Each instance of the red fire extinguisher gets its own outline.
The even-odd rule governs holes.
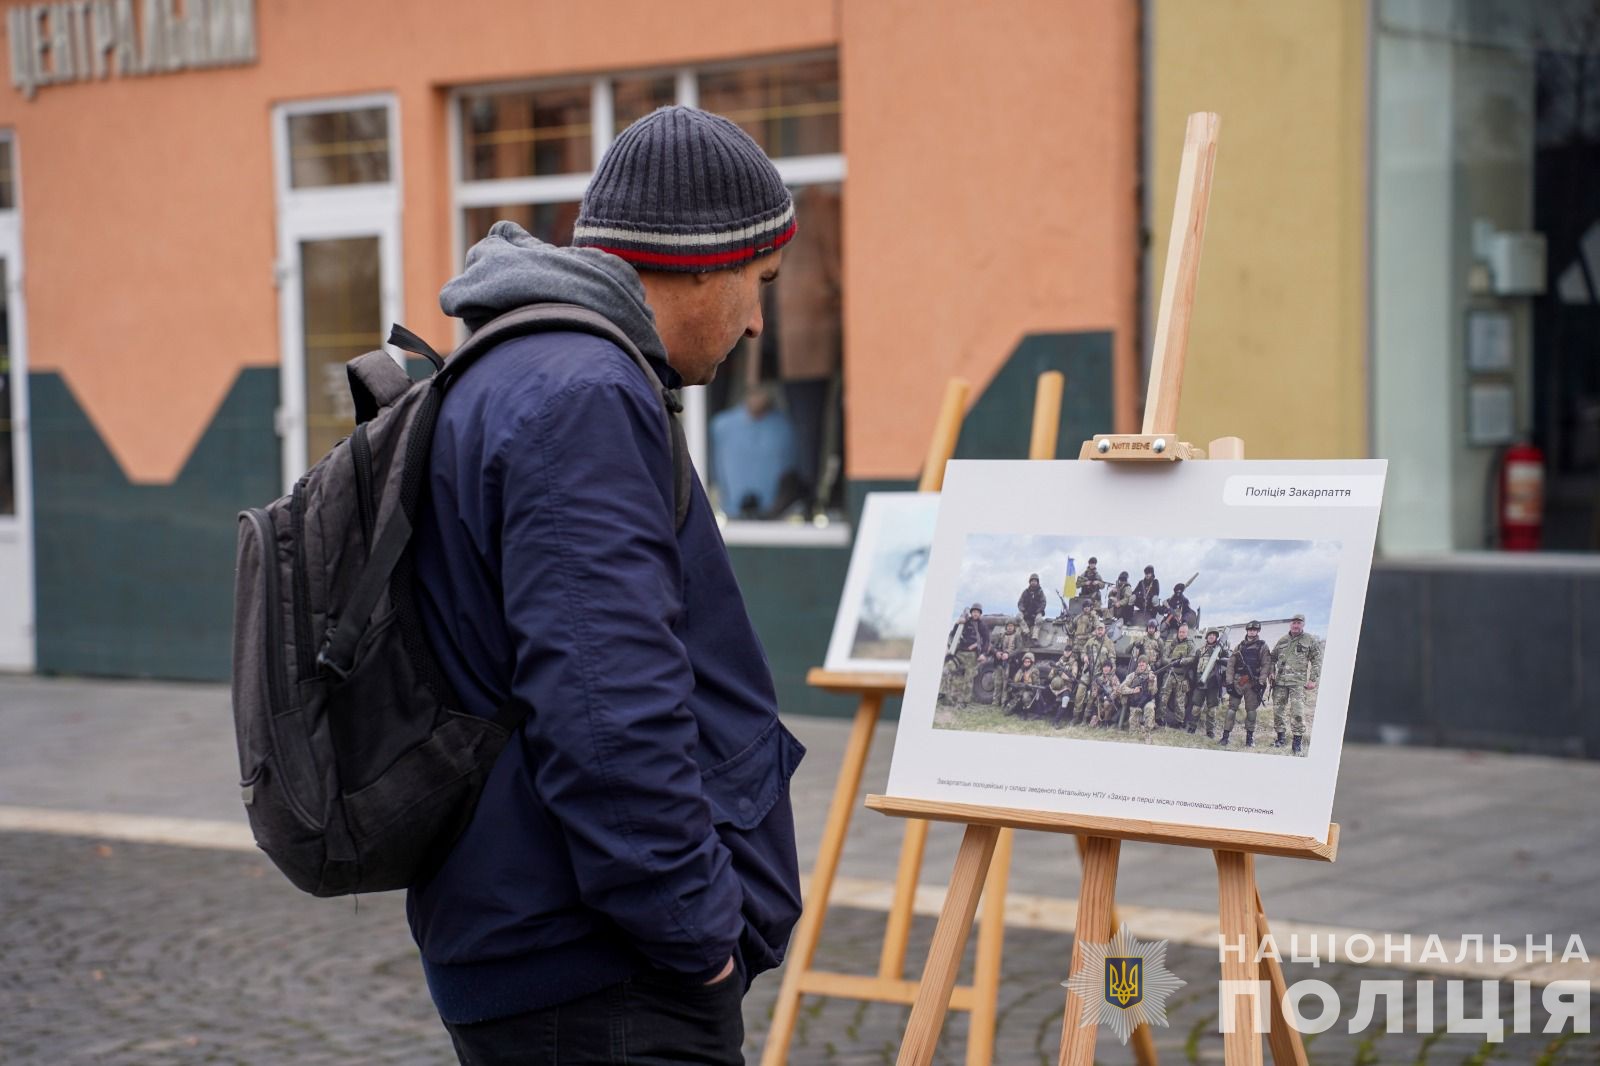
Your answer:
[[[1542,534],[1544,495],[1544,456],[1540,449],[1524,442],[1508,447],[1502,457],[1500,470],[1499,547],[1507,551],[1534,551],[1540,548]]]

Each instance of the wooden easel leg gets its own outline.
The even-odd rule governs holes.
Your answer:
[[[920,983],[897,1059],[897,1066],[928,1066],[932,1059],[984,883],[1001,831],[997,826],[969,825],[966,829]]]
[[[1114,932],[1111,927],[1120,843],[1117,839],[1098,837],[1083,838],[1081,849],[1083,870],[1075,925],[1073,949],[1068,975],[1075,974],[1082,962],[1083,944],[1109,941]],[[1059,1060],[1060,1066],[1093,1066],[1098,1025],[1082,1026],[1085,1004],[1077,994],[1069,990],[1066,999]]]
[[[974,994],[968,1032],[966,1066],[989,1066],[993,1053],[1005,925],[1005,909],[1015,830],[1004,829],[1000,832],[983,894],[981,923],[979,930],[974,978]]]
[[[1137,1066],[1158,1066],[1159,1059],[1150,1027],[1142,1024],[1132,1032],[1130,1039],[1134,1052],[1134,1059]],[[1074,837],[1081,863],[1085,854],[1085,837],[1078,835]],[[1110,921],[1110,927],[1114,935],[1121,923],[1113,904]]]
[[[913,909],[923,861],[929,825],[926,820],[908,819],[905,824],[894,897],[890,909],[879,965],[879,977],[890,980],[902,980],[906,952],[913,916]]]
[[[1301,1033],[1289,1024],[1283,1010],[1283,999],[1287,986],[1279,959],[1271,955],[1263,960],[1264,974],[1271,987],[1270,1025],[1268,1043],[1275,1066],[1309,1066]],[[1254,898],[1257,937],[1264,943],[1270,932],[1258,887]]]
[[[1256,962],[1257,898],[1253,873],[1253,857],[1247,853],[1219,850],[1214,852],[1219,878],[1219,914],[1223,948],[1221,967],[1222,981],[1249,982],[1253,987],[1258,978]],[[1229,1066],[1263,1066],[1261,1034],[1256,1031],[1254,1008],[1249,1000],[1242,996],[1235,999],[1233,1031],[1224,1033],[1225,1063]]]
[[[780,1066],[785,1062],[798,1016],[801,978],[811,968],[845,840],[883,700],[882,694],[866,694],[859,705],[826,818],[823,835],[804,909],[791,943],[761,1062],[763,1066]]]

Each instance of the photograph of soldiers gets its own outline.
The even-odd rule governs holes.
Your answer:
[[[1229,683],[1232,691],[1222,733],[1218,742],[1220,746],[1228,747],[1230,734],[1237,722],[1240,709],[1244,709],[1244,747],[1253,747],[1258,710],[1262,703],[1269,655],[1269,649],[1260,637],[1261,623],[1257,620],[1250,620],[1246,626],[1246,638],[1233,650],[1229,667]]]
[[[957,622],[951,631],[940,694],[942,699],[948,695],[959,708],[971,704],[979,667],[987,663],[990,649],[990,629],[983,619],[983,609],[980,603],[973,603],[965,618]]]
[[[1215,739],[1215,728],[1227,701],[1225,676],[1228,664],[1227,649],[1220,641],[1220,630],[1213,628],[1207,630],[1197,657],[1198,668],[1194,701],[1195,710],[1188,727],[1188,733],[1197,733],[1202,725],[1207,739]]]
[[[1160,603],[1160,584],[1152,565],[1146,565],[1143,572],[1144,576],[1134,589],[1134,605],[1137,610],[1148,613],[1155,613]]]
[[[1046,597],[1037,572],[1029,575],[1028,585],[1021,594],[1018,601],[1018,609],[1023,621],[1025,635],[1031,640],[1037,640],[1039,636],[1038,628],[1039,622],[1047,612]]]
[[[1320,644],[1304,631],[1305,615],[1296,613],[1291,620],[1289,633],[1279,639],[1271,653],[1268,678],[1273,687],[1272,702],[1277,747],[1283,747],[1286,727],[1292,730],[1292,754],[1300,754],[1306,729],[1305,716],[1306,694],[1315,690],[1321,672],[1322,652]]]
[[[1284,757],[1304,756],[1309,749],[1324,647],[1306,620],[1327,625],[1340,547],[1336,542],[1097,538],[1088,552],[1083,538],[1030,535],[971,534],[945,644],[945,666],[934,714],[934,727],[1066,739],[1114,741]],[[1074,596],[1060,598],[1060,614],[1047,613],[1045,587],[1065,574],[1069,557],[1089,559]],[[1099,561],[1144,560],[1144,581],[1130,584],[1131,571],[1118,569],[1114,584],[1098,577]],[[1282,745],[1254,742],[1261,705],[1269,705]],[[1189,576],[1161,598],[1157,566]],[[1009,602],[1021,584],[1018,613],[984,614],[983,603]]]

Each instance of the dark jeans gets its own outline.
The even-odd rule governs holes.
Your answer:
[[[673,978],[644,973],[571,1002],[533,1012],[472,1024],[445,1024],[463,1066],[664,1066],[699,1064],[706,1066],[743,1066],[742,1044],[744,1035],[741,1006],[745,982],[738,971],[713,986],[687,984]]]

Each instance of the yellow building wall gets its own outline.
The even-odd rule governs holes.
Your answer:
[[[1207,109],[1222,116],[1214,179],[1190,338],[1179,426],[1181,438],[1200,444],[1222,435],[1242,436],[1250,457],[1356,458],[1367,455],[1366,290],[1366,213],[1367,4],[1353,0],[1153,0],[1150,8],[1148,201],[1151,239],[1147,304],[1153,334],[1187,114]]]

